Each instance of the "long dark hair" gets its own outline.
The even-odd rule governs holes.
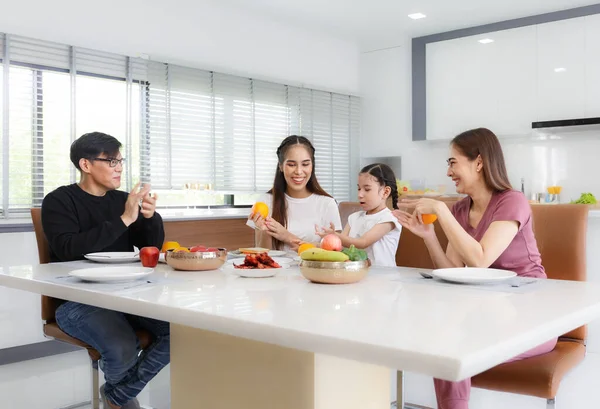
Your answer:
[[[288,186],[281,167],[283,167],[286,155],[290,148],[300,145],[304,147],[310,153],[312,164],[312,171],[306,187],[309,192],[320,195],[331,197],[319,184],[315,173],[316,166],[315,161],[315,149],[312,144],[307,138],[302,136],[292,135],[283,140],[277,150],[278,163],[276,168],[273,188],[267,193],[271,193],[273,198],[272,207],[272,218],[287,228],[287,205],[285,195]],[[276,249],[280,249],[283,243],[273,237],[273,244]]]
[[[450,143],[463,153],[468,159],[472,161],[481,156],[483,163],[483,172],[485,183],[490,190],[499,192],[511,189],[513,188],[508,178],[506,168],[503,152],[499,140],[493,132],[485,128],[478,128],[463,132],[454,138]]]
[[[390,196],[392,201],[392,206],[394,209],[398,209],[398,192],[395,174],[391,168],[388,165],[380,163],[375,163],[365,166],[360,172],[360,174],[368,174],[374,177],[380,185],[384,187],[388,186],[391,190]]]

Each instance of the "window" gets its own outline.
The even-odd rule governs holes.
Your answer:
[[[316,173],[323,188],[340,201],[349,200],[351,195],[350,174],[352,156],[351,145],[357,143],[360,128],[359,117],[359,99],[356,97],[271,83],[252,79],[164,64],[150,64],[146,105],[149,111],[150,124],[147,134],[149,179],[153,186],[163,186],[170,194],[190,184],[209,188],[213,191],[234,194],[236,204],[248,204],[271,187],[277,165],[276,149],[287,135],[296,134],[308,137],[314,144],[316,151]]]
[[[86,132],[101,131],[116,136],[123,144],[122,153],[127,159],[121,190],[129,190],[138,181],[149,182],[160,195],[160,205],[165,207],[214,206],[231,205],[231,194],[235,205],[251,205],[257,197],[271,187],[277,164],[276,150],[283,138],[291,134],[305,135],[316,147],[316,172],[323,187],[339,201],[350,199],[350,164],[355,154],[349,147],[357,144],[359,129],[359,101],[356,97],[284,85],[58,44],[0,33],[0,96],[0,133],[1,137],[0,174],[4,176],[0,193],[0,210],[4,217],[25,215],[31,206],[40,206],[44,196],[59,186],[75,182],[79,177],[69,159],[69,149],[73,140]]]

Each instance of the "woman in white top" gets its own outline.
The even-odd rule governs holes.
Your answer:
[[[341,230],[341,220],[337,204],[333,198],[321,188],[314,173],[315,161],[315,149],[309,140],[305,137],[293,135],[284,139],[277,150],[278,162],[273,187],[268,193],[266,203],[270,204],[269,215],[265,220],[258,214],[250,217],[258,228],[256,232],[256,246],[273,249],[296,250],[301,243],[309,242],[318,245],[320,241],[315,226],[332,225],[335,230]]]
[[[365,249],[372,265],[396,267],[395,257],[400,237],[402,227],[387,205],[388,198],[391,197],[394,209],[397,209],[398,195],[396,180],[393,170],[385,164],[375,163],[362,168],[358,178],[358,199],[363,210],[350,215],[347,224],[341,233],[335,233],[333,226],[323,229],[318,233],[322,236],[332,233],[337,234],[346,248],[352,245],[360,249]]]

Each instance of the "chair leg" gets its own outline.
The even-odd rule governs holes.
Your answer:
[[[546,408],[547,409],[556,409],[556,398],[552,398],[554,399],[547,399]]]
[[[90,400],[59,408],[60,409],[75,409],[84,407],[88,407],[91,403],[91,409],[100,409],[99,392],[99,384],[98,365],[97,361],[90,360],[91,368],[92,393],[91,400]]]
[[[91,366],[92,394],[91,401],[92,405],[92,409],[100,409],[99,390],[99,378],[98,365],[98,361],[91,360]]]
[[[397,377],[396,390],[397,400],[391,403],[391,409],[422,409],[425,407],[417,406],[413,406],[413,404],[407,403],[405,402],[404,395],[405,388],[404,383],[404,375],[402,371],[397,371]]]

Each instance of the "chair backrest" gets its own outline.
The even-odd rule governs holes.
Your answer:
[[[358,211],[362,210],[360,203],[356,202],[340,202],[338,206],[342,224],[342,230],[346,226],[349,215]]]
[[[426,246],[424,240],[407,229],[403,228],[401,234],[395,258],[397,266],[428,269],[433,269],[434,266]],[[434,224],[435,231],[442,248],[446,249],[448,242],[446,236],[437,220]]]
[[[417,236],[407,229],[403,228],[401,234],[396,254],[396,263],[398,266],[407,267],[429,269],[433,269],[434,266],[426,246],[423,239]],[[433,223],[435,231],[442,248],[446,249],[448,242],[446,236],[438,222]],[[446,202],[447,206],[451,208],[454,202]]]
[[[584,205],[566,204],[558,205],[532,205],[533,227],[537,243],[548,278],[564,280],[585,281],[587,277],[586,266],[586,242],[589,207]],[[587,326],[582,326],[564,335],[564,338],[571,338],[576,340],[585,341],[587,336]]]
[[[31,215],[38,248],[38,255],[40,264],[46,264],[50,262],[50,251],[48,242],[43,231],[41,216],[41,208],[31,208]],[[53,322],[55,318],[55,312],[60,302],[60,301],[54,298],[42,295],[41,298],[41,318],[47,322]]]
[[[51,262],[50,255],[50,249],[47,240],[43,231],[41,216],[41,208],[31,208],[31,215],[38,248],[38,256],[40,264],[45,264]]]

